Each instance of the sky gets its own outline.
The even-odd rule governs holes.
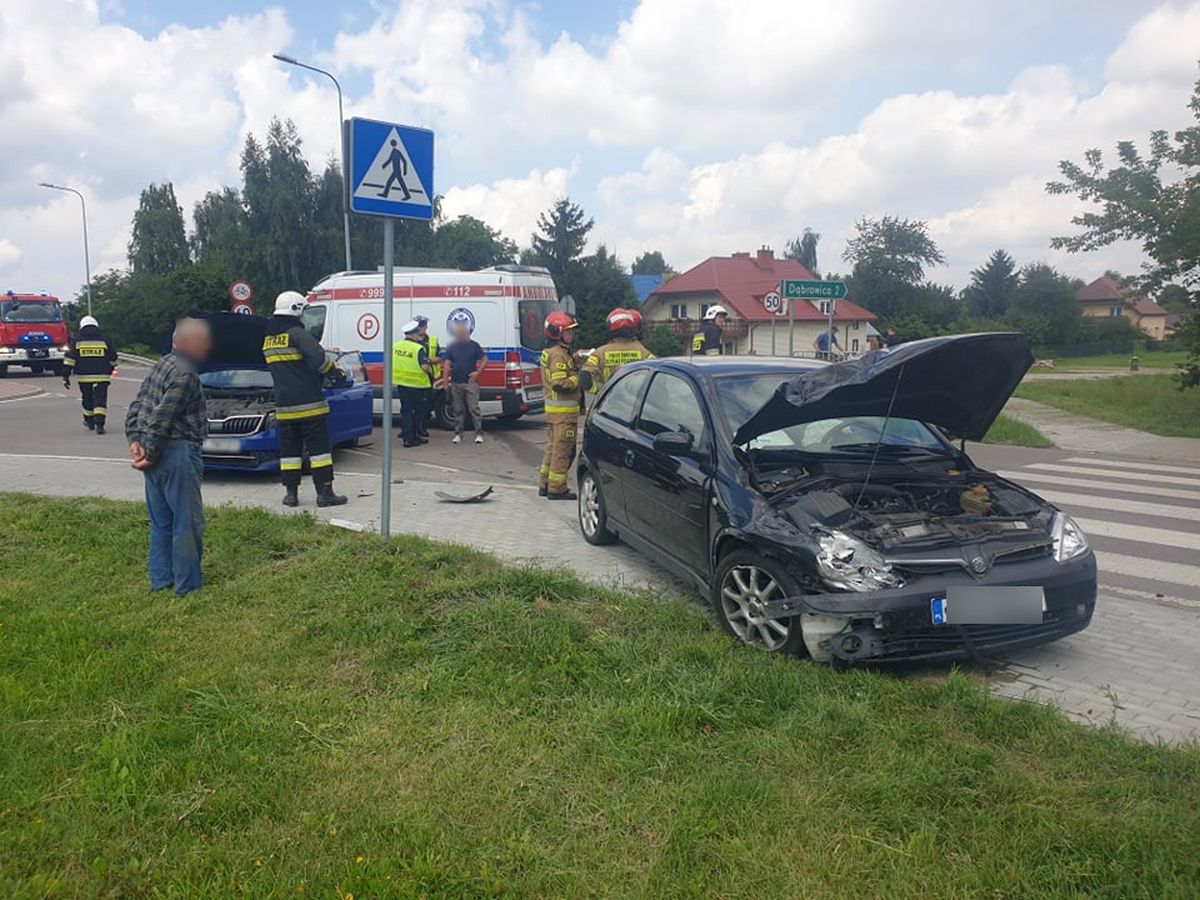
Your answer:
[[[93,273],[124,265],[131,216],[145,184],[173,181],[186,215],[207,190],[240,183],[237,155],[247,133],[263,134],[272,115],[296,121],[308,160],[317,167],[338,153],[337,102],[331,81],[273,61],[279,50],[336,73],[344,88],[347,113],[432,128],[437,136],[435,187],[446,215],[473,214],[525,246],[540,212],[567,195],[595,218],[591,247],[604,243],[627,264],[644,250],[659,250],[681,271],[712,255],[783,245],[807,226],[819,232],[822,271],[846,271],[841,255],[859,217],[889,215],[925,220],[948,260],[928,276],[960,288],[993,250],[1004,247],[1022,263],[1045,261],[1088,281],[1110,267],[1133,273],[1143,260],[1138,247],[1125,244],[1074,256],[1049,249],[1050,237],[1069,232],[1080,201],[1045,194],[1059,162],[1098,146],[1111,160],[1116,142],[1191,124],[1187,101],[1200,71],[1200,0],[620,0],[381,0],[335,3],[265,3],[252,0],[5,0],[0,6],[0,290],[46,290],[70,298],[84,279],[80,211],[77,198],[37,187],[43,181],[73,185],[87,195]]]

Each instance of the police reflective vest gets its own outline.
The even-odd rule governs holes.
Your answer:
[[[117,360],[116,350],[109,344],[97,326],[87,325],[78,332],[70,341],[64,360],[65,371],[72,373],[78,383],[87,384],[109,383]]]
[[[566,415],[578,415],[580,410],[581,394],[578,371],[574,357],[568,348],[560,344],[553,344],[542,351],[540,360],[545,402],[544,411],[547,416]]]
[[[262,346],[263,355],[273,379],[277,420],[284,421],[308,418],[327,414],[329,410],[323,387],[323,377],[334,367],[334,363],[303,325],[299,317],[276,315],[269,320]]]
[[[392,380],[395,385],[412,388],[422,389],[430,386],[429,376],[421,367],[419,360],[420,355],[425,349],[421,343],[406,338],[394,344],[392,352]]]
[[[654,358],[653,354],[640,342],[634,339],[624,339],[618,338],[593,350],[581,369],[592,375],[591,393],[597,393],[619,368],[626,363]]]
[[[427,343],[428,357],[431,368],[431,376],[434,381],[440,380],[442,373],[442,368],[439,359],[439,343],[437,338],[432,335],[427,335]]]

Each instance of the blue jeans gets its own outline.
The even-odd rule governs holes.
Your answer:
[[[167,442],[155,465],[144,472],[145,496],[151,522],[149,553],[149,572],[151,591],[157,591],[173,586],[177,595],[182,596],[202,586],[201,563],[205,522],[201,494],[203,468],[199,446],[189,442],[174,440]]]

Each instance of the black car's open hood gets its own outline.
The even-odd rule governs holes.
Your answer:
[[[755,415],[738,429],[733,442],[740,445],[762,434],[798,424],[832,418],[888,415],[918,420],[938,426],[955,436],[977,441],[983,437],[1034,360],[1025,337],[1017,333],[983,333],[931,338],[900,345],[894,349],[874,351],[856,359],[812,370],[785,381]]]

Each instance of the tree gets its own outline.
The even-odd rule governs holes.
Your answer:
[[[556,279],[559,296],[573,296],[576,306],[576,317],[581,325],[576,340],[581,347],[594,346],[608,338],[603,320],[613,308],[635,306],[637,302],[636,294],[623,266],[615,255],[611,254],[604,245],[600,245],[595,254],[576,261],[570,264],[565,275]]]
[[[549,269],[554,278],[564,277],[570,264],[581,257],[594,222],[591,218],[586,218],[583,209],[565,197],[555,202],[551,209],[539,215],[538,225],[539,231],[531,236],[530,258]]]
[[[1182,284],[1194,297],[1200,285],[1200,79],[1195,84],[1189,106],[1197,123],[1172,135],[1162,129],[1150,134],[1148,155],[1144,155],[1131,140],[1117,144],[1117,166],[1107,169],[1101,150],[1095,148],[1085,151],[1083,164],[1063,160],[1058,166],[1064,180],[1048,182],[1046,189],[1050,194],[1072,194],[1089,203],[1091,207],[1071,220],[1081,231],[1077,234],[1052,238],[1051,246],[1077,252],[1094,250],[1121,240],[1139,241],[1150,261],[1144,264],[1139,286],[1150,293],[1171,281]],[[1200,327],[1189,327],[1178,337],[1190,355],[1179,376],[1184,387],[1200,384]]]
[[[1025,332],[1034,343],[1058,345],[1071,342],[1079,334],[1082,318],[1076,296],[1080,284],[1061,274],[1047,264],[1038,263],[1027,266],[1020,271],[1020,283],[1013,295],[1008,318],[1012,325]]]
[[[1154,299],[1162,307],[1172,313],[1188,315],[1195,311],[1192,294],[1178,284],[1167,284],[1162,288]]]
[[[649,330],[644,337],[643,342],[647,349],[657,357],[679,356],[683,354],[684,350],[683,344],[676,332],[664,324],[658,324]]]
[[[815,276],[819,277],[817,248],[821,235],[806,227],[801,237],[789,240],[786,245],[784,257],[796,261],[802,265]]]
[[[634,262],[630,268],[633,275],[658,275],[665,276],[668,272],[672,271],[660,251],[648,251],[641,254]]]
[[[945,260],[940,250],[930,237],[925,222],[886,216],[881,219],[862,218],[856,222],[857,235],[848,242],[843,259],[854,266],[849,280],[852,297],[886,319],[894,318],[908,311],[915,299],[927,265],[942,264]]]
[[[998,248],[989,258],[984,266],[971,272],[971,284],[964,290],[963,295],[972,314],[983,319],[1000,319],[1007,313],[1010,302],[1020,280],[1014,259],[1004,250]]]
[[[464,214],[450,222],[439,224],[434,235],[435,254],[438,264],[466,270],[474,270],[496,265],[515,262],[517,255],[516,245],[480,220]]]
[[[141,193],[138,206],[133,218],[131,239],[128,248],[128,261],[133,274],[164,274],[189,264],[190,258],[182,210],[179,205],[171,182],[160,184],[150,184]]]

